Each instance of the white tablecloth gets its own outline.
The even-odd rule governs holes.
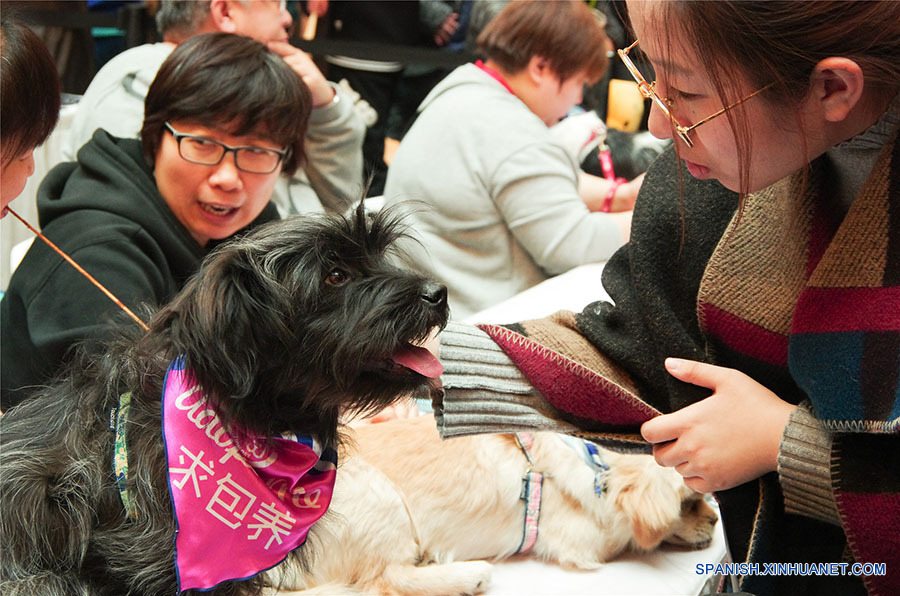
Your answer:
[[[601,284],[601,274],[605,263],[594,263],[580,266],[560,275],[553,277],[502,302],[477,313],[465,320],[471,323],[509,323],[544,317],[560,310],[568,310],[579,312],[592,302],[599,300],[611,300]]]

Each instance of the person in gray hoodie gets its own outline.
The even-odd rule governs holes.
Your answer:
[[[587,186],[601,189],[593,195],[580,196],[578,187],[584,177],[573,158],[552,138],[549,129],[581,101],[583,86],[599,79],[607,65],[607,43],[602,20],[581,1],[515,2],[507,6],[482,32],[477,41],[483,61],[460,66],[433,89],[420,106],[417,119],[404,138],[389,168],[384,196],[386,206],[404,203],[416,241],[405,248],[413,267],[447,284],[452,317],[460,320],[549,278],[581,264],[607,260],[627,239],[629,217],[639,183],[619,186],[598,178]],[[627,211],[629,215],[605,213],[601,211]]]

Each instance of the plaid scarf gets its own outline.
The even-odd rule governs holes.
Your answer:
[[[821,161],[814,164],[806,180],[799,173],[749,197],[742,213],[735,215],[735,195],[685,178],[685,245],[680,245],[681,206],[664,202],[678,173],[647,174],[642,195],[656,200],[639,202],[630,243],[607,264],[603,283],[617,304],[594,303],[578,316],[563,312],[547,319],[508,326],[482,325],[563,418],[585,429],[585,435],[616,442],[640,442],[639,424],[659,413],[673,411],[707,396],[709,392],[668,378],[662,365],[665,356],[690,358],[741,370],[793,404],[808,398],[817,417],[834,433],[831,479],[844,535],[801,516],[785,516],[777,476],[770,473],[756,482],[718,493],[735,560],[783,562],[793,549],[809,548],[802,555],[814,560],[840,560],[844,539],[856,562],[886,564],[887,575],[863,578],[871,595],[887,595],[900,584],[900,344],[900,144],[895,137],[887,146],[842,222],[828,218],[827,174]],[[746,578],[742,588],[761,593],[784,593],[786,579]]]

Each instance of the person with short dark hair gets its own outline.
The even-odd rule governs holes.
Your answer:
[[[0,71],[0,175],[0,200],[2,204],[1,218],[7,215],[7,205],[21,193],[28,178],[34,171],[33,150],[45,141],[55,127],[59,117],[60,101],[60,84],[58,74],[51,56],[41,40],[26,26],[3,13],[0,17],[0,57],[2,64]]]
[[[78,151],[92,136],[99,127],[115,136],[137,138],[141,127],[147,90],[161,64],[177,45],[199,34],[217,31],[245,35],[265,44],[285,60],[310,89],[314,104],[305,141],[308,159],[302,168],[278,181],[273,198],[282,215],[322,211],[344,212],[360,196],[364,185],[362,147],[365,125],[355,109],[353,100],[337,86],[326,80],[308,54],[289,44],[287,30],[293,20],[282,0],[161,0],[155,20],[162,42],[133,47],[114,57],[99,70],[78,104],[63,149],[63,158],[74,161]]]
[[[101,130],[80,150],[78,162],[60,164],[48,174],[39,191],[38,208],[43,232],[132,310],[163,305],[199,267],[202,258],[220,241],[279,216],[270,199],[278,176],[301,167],[305,158],[303,139],[312,105],[311,93],[283,59],[249,37],[213,32],[186,40],[165,60],[148,92],[141,140],[116,138]],[[117,306],[41,242],[33,244],[12,277],[0,307],[0,365],[3,371],[0,399],[3,411],[27,396],[29,388],[46,382],[58,371],[76,341],[102,338],[110,332],[109,320],[119,313]]]
[[[415,268],[447,284],[452,316],[460,320],[578,265],[606,260],[627,240],[628,214],[609,214],[601,211],[630,211],[640,181],[616,188],[611,181],[598,179],[605,191],[598,196],[583,197],[578,190],[583,174],[574,159],[553,137],[549,129],[581,101],[583,85],[599,78],[607,67],[607,42],[602,21],[585,3],[577,0],[554,2],[524,1],[509,3],[482,32],[477,41],[483,61],[458,67],[432,90],[419,107],[419,115],[400,145],[390,165],[384,194],[387,206],[409,201],[411,227],[420,242],[407,247]]]

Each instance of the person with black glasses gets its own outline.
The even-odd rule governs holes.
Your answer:
[[[311,93],[283,59],[249,37],[212,32],[186,40],[167,58],[149,89],[140,140],[115,138],[101,129],[79,153],[79,161],[60,164],[48,174],[38,193],[39,220],[44,233],[132,310],[157,307],[173,296],[197,269],[202,259],[217,243],[261,223],[279,218],[270,198],[280,173],[292,174],[305,160],[303,140],[312,106]],[[0,400],[3,412],[26,397],[30,388],[47,382],[58,372],[77,341],[103,339],[111,333],[118,307],[41,242],[34,243],[15,272],[0,306],[2,385]]]

